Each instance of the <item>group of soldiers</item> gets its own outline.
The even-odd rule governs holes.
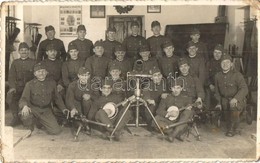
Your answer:
[[[140,109],[140,116],[148,125],[148,130],[153,130],[157,128],[155,122],[162,128],[168,125],[191,118],[195,113],[194,108],[206,107],[208,109],[216,107],[223,111],[227,127],[226,136],[234,136],[239,123],[239,115],[246,103],[245,99],[248,89],[242,74],[234,69],[232,65],[232,59],[225,51],[223,45],[216,45],[213,54],[209,54],[205,44],[199,40],[201,32],[197,29],[193,29],[190,34],[191,39],[185,46],[186,54],[181,56],[175,53],[173,44],[170,39],[160,34],[161,26],[158,21],[153,21],[151,25],[153,35],[147,39],[139,35],[140,25],[134,21],[131,25],[132,34],[124,39],[122,44],[115,40],[116,29],[112,27],[107,28],[105,41],[99,40],[94,43],[86,38],[86,29],[84,25],[79,25],[77,29],[77,38],[69,43],[66,53],[63,42],[55,37],[55,30],[52,25],[45,27],[46,39],[39,44],[36,60],[29,58],[29,46],[24,42],[20,44],[18,50],[21,57],[12,63],[8,76],[9,89],[6,98],[13,115],[12,126],[16,126],[22,122],[24,126],[34,130],[35,125],[39,128],[43,128],[50,134],[58,134],[62,131],[57,119],[59,115],[69,111],[71,118],[78,114],[86,115],[87,119],[113,126],[103,128],[106,134],[111,134],[115,125],[121,120],[114,135],[116,140],[120,140],[122,130],[134,117],[135,109],[125,110],[131,96],[136,93],[135,74],[143,74],[140,85],[141,91],[141,96],[147,104],[149,109]],[[172,129],[164,129],[169,141],[173,142],[175,138],[180,137],[188,125],[183,124]],[[120,104],[118,114],[113,116],[103,108],[109,102]],[[180,115],[176,117],[176,108],[180,111]],[[129,73],[133,74],[130,82],[128,75]],[[150,112],[155,116],[155,120],[151,116]],[[125,112],[123,118],[120,117]]]

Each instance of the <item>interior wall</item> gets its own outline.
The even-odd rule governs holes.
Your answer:
[[[147,13],[147,5],[141,6],[136,6],[127,14],[120,14],[123,15],[144,15],[144,25],[146,33],[146,38],[150,37],[152,34],[150,25],[152,21],[156,20],[160,21],[162,28],[161,34],[164,34],[165,26],[168,24],[186,24],[209,23],[214,23],[214,20],[217,15],[218,6],[193,6],[189,5],[177,6],[161,6],[161,13]],[[38,23],[43,24],[39,30],[39,31],[43,36],[41,40],[46,39],[44,27],[48,25],[54,25],[56,32],[56,37],[62,39],[64,42],[66,50],[67,46],[70,41],[77,37],[59,37],[59,6],[57,5],[55,6],[24,6],[24,21],[30,23]],[[86,37],[94,42],[99,39],[105,39],[105,31],[107,27],[107,18],[90,18],[90,6],[84,5],[82,8],[82,24],[86,25],[87,31],[87,35]],[[113,6],[106,6],[106,15],[120,15]],[[26,37],[25,35],[27,43],[30,38]]]

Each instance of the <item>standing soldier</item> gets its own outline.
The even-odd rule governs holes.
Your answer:
[[[20,122],[18,115],[19,110],[18,103],[21,96],[26,83],[32,79],[33,79],[33,67],[35,63],[34,59],[29,58],[29,46],[24,42],[23,42],[19,44],[19,46],[18,50],[21,57],[13,62],[10,69],[8,79],[9,91],[8,91],[6,99],[13,116],[13,120],[12,120],[10,125],[14,127],[15,126],[19,124]]]
[[[149,46],[151,51],[151,56],[157,58],[157,59],[162,57],[163,55],[163,51],[162,46],[165,41],[166,43],[166,37],[160,34],[161,28],[161,26],[159,22],[157,21],[153,21],[151,24],[151,29],[153,33],[153,36],[149,37],[147,40]]]
[[[86,29],[84,25],[79,25],[77,28],[77,35],[78,35],[77,39],[74,40],[70,42],[71,45],[71,43],[77,46],[79,52],[78,57],[81,60],[86,61],[87,58],[93,55],[93,44],[91,40],[85,38],[86,34]]]
[[[122,44],[126,49],[126,57],[132,59],[133,62],[141,57],[138,55],[140,47],[144,44],[146,43],[146,39],[143,37],[139,35],[140,26],[139,26],[138,22],[134,21],[131,24],[131,28],[132,32],[131,36],[126,37]]]
[[[107,37],[105,41],[103,42],[104,52],[103,56],[108,58],[112,60],[113,59],[115,58],[115,54],[114,56],[115,51],[115,47],[120,44],[119,42],[115,40],[115,37],[116,31],[115,27],[109,27],[106,32],[106,37]]]
[[[239,116],[241,112],[246,106],[246,96],[248,93],[248,88],[242,74],[241,73],[237,71],[232,69],[232,58],[227,54],[222,56],[221,61],[221,65],[222,71],[217,73],[215,77],[215,87],[216,95],[215,95],[218,102],[217,106],[215,107],[219,108],[224,111],[225,121],[226,119],[226,125],[227,129],[226,136],[233,137],[236,133],[238,131],[236,131],[239,126]]]
[[[63,102],[61,97],[56,88],[56,84],[54,80],[50,79],[46,79],[47,73],[46,68],[40,62],[34,66],[34,74],[36,78],[28,82],[25,87],[21,98],[19,102],[19,106],[21,109],[21,119],[26,127],[29,127],[32,132],[34,129],[34,124],[38,122],[39,124],[43,125],[46,129],[48,134],[59,134],[62,130],[58,124],[56,119],[52,112],[53,102],[57,105],[60,110],[65,113],[66,108]]]
[[[50,25],[45,27],[45,33],[47,37],[47,39],[43,40],[40,44],[38,50],[37,58],[37,62],[39,62],[47,58],[46,52],[46,48],[48,44],[54,44],[57,50],[57,59],[62,59],[60,60],[65,61],[67,57],[67,53],[66,53],[63,41],[60,40],[55,38],[55,31],[54,27]]]

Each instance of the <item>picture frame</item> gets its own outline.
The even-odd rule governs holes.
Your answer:
[[[147,13],[161,13],[161,5],[148,5],[147,8]]]
[[[103,6],[97,5],[95,5],[97,6],[92,5],[91,7],[90,5],[90,18],[105,18],[106,12],[104,4]]]

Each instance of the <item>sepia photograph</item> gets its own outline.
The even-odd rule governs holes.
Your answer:
[[[143,1],[119,2],[79,2],[75,0],[67,2],[3,2],[1,8],[1,53],[1,108],[1,132],[0,136],[1,146],[1,162],[106,162],[133,162],[137,161],[148,162],[196,161],[245,161],[250,162],[259,160],[259,132],[258,89],[258,35],[260,2],[204,3],[185,1],[176,3],[165,1],[160,3]]]

